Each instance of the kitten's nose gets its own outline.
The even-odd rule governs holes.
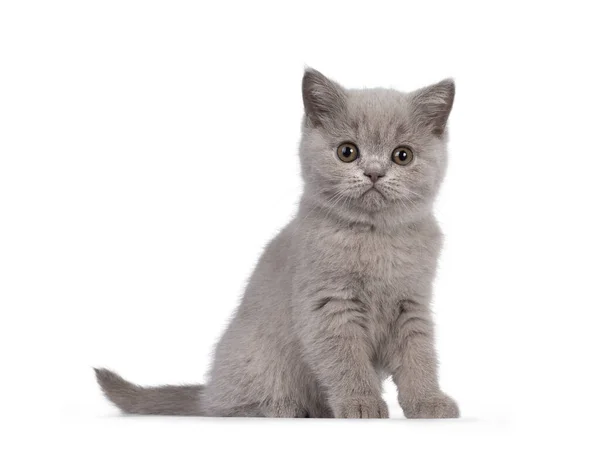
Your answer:
[[[370,169],[372,170],[366,170],[364,171],[364,175],[370,178],[373,183],[375,183],[381,178],[384,176],[384,172],[380,170],[374,169]]]

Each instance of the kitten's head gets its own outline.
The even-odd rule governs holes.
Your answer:
[[[446,123],[452,107],[455,89],[453,81],[449,80],[409,93],[403,93],[390,89],[346,89],[312,69],[306,69],[302,83],[305,112],[300,153],[306,195],[325,208],[348,217],[375,219],[383,216],[387,220],[406,221],[429,211],[444,175],[446,164]]]

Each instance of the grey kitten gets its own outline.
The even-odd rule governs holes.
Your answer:
[[[297,216],[269,243],[253,274],[234,317],[217,345],[207,385],[145,388],[131,384],[109,370],[96,369],[97,378],[106,396],[126,413],[231,416],[371,418],[388,418],[388,409],[381,396],[382,380],[391,375],[397,386],[399,402],[407,418],[455,418],[460,415],[456,402],[439,389],[430,303],[442,235],[431,209],[446,169],[446,124],[454,99],[455,85],[450,79],[408,94],[388,89],[345,89],[312,68],[305,71],[302,84],[305,111],[300,148],[302,173],[305,184]]]

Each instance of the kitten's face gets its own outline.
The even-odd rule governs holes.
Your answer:
[[[452,105],[454,86],[450,80],[413,93],[407,94],[388,89],[345,90],[319,73],[309,69],[306,73],[303,84],[306,115],[300,152],[307,194],[329,209],[373,215],[384,212],[397,213],[400,220],[430,209],[444,174],[446,164],[445,135],[445,124]]]

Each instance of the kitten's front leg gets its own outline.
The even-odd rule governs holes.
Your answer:
[[[440,390],[438,382],[437,365],[437,358],[435,350],[432,320],[428,305],[412,300],[403,300],[401,307],[401,311],[397,325],[397,337],[395,355],[393,363],[393,379],[398,388],[398,396],[399,402],[407,418],[459,418],[459,410],[455,401]]]
[[[324,297],[309,302],[309,308],[306,312],[306,321],[301,328],[301,337],[304,345],[306,358],[316,374],[320,384],[324,387],[335,418],[385,418],[389,417],[387,406],[381,396],[381,384],[372,364],[367,345],[363,303],[355,298],[333,297]]]

